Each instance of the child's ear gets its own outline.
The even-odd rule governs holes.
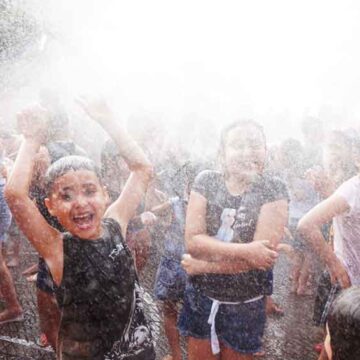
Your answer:
[[[45,198],[44,201],[46,207],[50,214],[50,215],[55,216],[55,213],[53,208],[51,199],[47,198]]]

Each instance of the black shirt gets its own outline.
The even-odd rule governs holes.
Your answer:
[[[104,233],[102,237],[96,240],[86,240],[78,238],[68,233],[64,233],[64,259],[63,280],[56,292],[58,304],[62,312],[59,334],[59,349],[71,359],[104,359],[104,355],[110,350],[115,342],[121,339],[129,320],[133,301],[136,276],[134,264],[131,254],[122,238],[119,224],[114,219],[103,219],[103,225]]]
[[[228,192],[223,175],[219,172],[206,170],[200,173],[196,179],[192,190],[200,194],[206,198],[207,202],[206,218],[207,234],[222,241],[241,243],[249,243],[253,240],[260,210],[264,204],[288,198],[286,186],[277,178],[265,176],[260,176],[254,181],[246,192],[239,196],[233,196]],[[203,293],[209,297],[222,301],[228,301],[232,302],[248,300],[260,295],[270,295],[272,291],[272,271],[253,270],[237,274],[212,274],[198,275],[191,277],[192,283]]]

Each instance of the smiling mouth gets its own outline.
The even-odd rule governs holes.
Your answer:
[[[94,218],[95,218],[95,214],[93,213],[83,213],[85,214],[74,215],[72,219],[76,226],[82,230],[86,230],[92,227]]]

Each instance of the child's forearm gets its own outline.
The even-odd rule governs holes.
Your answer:
[[[191,255],[197,258],[202,259],[221,262],[224,261],[231,261],[246,260],[249,255],[248,248],[249,244],[226,243],[205,234],[198,234],[200,235],[195,235],[191,241],[187,241],[188,250]]]
[[[40,147],[40,143],[35,140],[25,139],[22,143],[19,151],[13,168],[11,172],[5,189],[5,193],[7,197],[7,199],[11,201],[11,197],[21,198],[22,197],[28,197],[29,189],[31,181],[34,164],[35,155],[36,155]]]
[[[204,270],[206,269],[207,270],[203,272],[209,273],[220,274],[234,274],[248,271],[253,269],[255,267],[253,267],[247,262],[243,260],[238,260],[240,261],[232,262],[210,262],[204,261]]]
[[[109,121],[103,124],[104,129],[105,129],[115,142],[117,144],[120,154],[124,159],[128,166],[131,171],[135,171],[142,170],[152,171],[152,166],[150,162],[143,151],[136,143],[118,123],[113,119],[109,119]]]
[[[315,251],[320,257],[321,260],[326,264],[332,261],[335,255],[331,247],[325,240],[322,234],[321,229],[315,226],[309,226],[305,227],[300,225],[297,230],[300,236],[301,236],[312,246]]]

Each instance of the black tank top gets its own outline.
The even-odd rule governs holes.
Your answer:
[[[137,277],[132,256],[122,238],[120,226],[114,219],[103,219],[103,226],[104,232],[102,237],[96,240],[85,240],[68,233],[64,233],[64,259],[63,280],[56,292],[58,304],[62,312],[59,334],[59,359],[89,359],[96,360],[104,359],[105,354],[110,350],[115,342],[121,339],[130,319],[134,293],[135,282]]]

